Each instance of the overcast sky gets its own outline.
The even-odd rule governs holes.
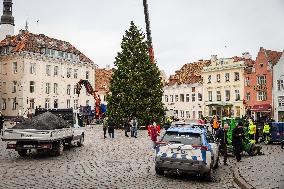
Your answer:
[[[284,0],[148,0],[152,34],[155,56],[159,68],[166,71],[167,77],[185,64],[202,59],[210,59],[211,55],[215,53],[219,57],[231,57],[236,55],[241,56],[242,53],[248,51],[255,57],[258,51],[261,46],[268,49],[280,51],[284,51]],[[72,44],[101,67],[108,65],[112,66],[118,51],[120,51],[120,45],[123,35],[130,25],[131,20],[145,32],[145,27],[143,7],[143,0],[22,0],[13,0],[13,14],[15,18],[16,32],[24,27],[26,19],[29,23],[29,31],[33,33],[42,33],[51,37],[67,41]],[[39,20],[38,24],[35,22]]]

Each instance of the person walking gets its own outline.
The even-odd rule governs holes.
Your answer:
[[[123,123],[124,125],[125,136],[128,137],[129,137],[128,134],[128,133],[130,129],[129,122],[128,118],[125,118]]]
[[[131,132],[131,136],[137,138],[137,133],[138,123],[137,118],[133,117],[135,118],[131,121],[132,123]]]
[[[233,129],[232,134],[233,135],[232,138],[232,144],[234,149],[234,153],[238,162],[242,161],[241,160],[241,154],[243,150],[243,147],[242,142],[244,137],[243,124],[241,121],[239,122],[238,123],[237,127]]]
[[[3,129],[4,119],[5,121],[4,116],[0,110],[0,131]]]
[[[103,121],[103,128],[104,136],[104,140],[106,137],[106,133],[108,126],[108,121],[106,116]]]
[[[155,123],[154,121],[153,125],[151,125],[150,129],[150,133],[151,139],[153,143],[153,148],[155,149],[156,148],[156,144],[158,133],[156,126],[154,125]]]
[[[270,135],[270,127],[268,123],[266,122],[263,129],[263,135],[262,142],[265,142],[265,144],[268,144]]]
[[[250,140],[252,143],[255,143],[256,127],[256,125],[252,122],[254,121],[250,120],[249,123],[248,131]]]
[[[228,165],[227,162],[227,147],[228,143],[227,139],[227,135],[229,127],[230,126],[226,123],[224,123],[224,125],[223,130],[221,127],[217,132],[216,137],[220,143],[219,150],[221,154],[222,156],[223,154],[224,160],[224,165]]]
[[[111,118],[109,118],[108,123],[108,130],[109,136],[110,138],[114,138],[114,132],[115,124],[113,119]]]

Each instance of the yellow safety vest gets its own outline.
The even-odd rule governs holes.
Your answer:
[[[256,134],[256,125],[252,124],[250,124],[249,127],[249,134]]]
[[[263,133],[269,133],[270,131],[270,127],[267,123],[266,125],[264,125]]]

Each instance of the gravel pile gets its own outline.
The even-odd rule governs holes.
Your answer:
[[[17,124],[12,128],[14,129],[29,129],[46,130],[50,130],[66,128],[70,127],[71,125],[63,119],[49,112],[46,112],[44,113],[32,118],[31,120],[26,120],[21,123]]]

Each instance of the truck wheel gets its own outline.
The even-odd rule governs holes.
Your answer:
[[[254,145],[252,145],[248,153],[250,156],[254,156],[258,154],[258,148]]]
[[[210,171],[206,173],[203,174],[203,177],[205,181],[209,181],[209,182],[213,181],[213,170],[214,169],[210,168]]]
[[[27,150],[18,150],[18,154],[22,157],[28,156],[27,155]]]
[[[164,175],[164,171],[162,170],[156,166],[155,167],[155,171],[157,175]]]
[[[54,154],[55,156],[59,156],[63,154],[64,146],[62,141],[58,141],[60,142],[56,142],[55,145],[54,150]]]
[[[79,147],[83,146],[84,138],[84,136],[83,133],[80,139],[77,143],[78,148]]]

